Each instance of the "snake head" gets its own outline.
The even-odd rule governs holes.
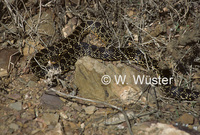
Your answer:
[[[56,55],[58,56],[51,56],[49,59],[47,66],[46,66],[48,70],[51,69],[58,69],[60,66],[59,61],[60,63],[60,55]]]

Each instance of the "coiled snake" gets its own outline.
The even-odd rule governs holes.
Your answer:
[[[83,42],[81,42],[85,36],[89,33],[93,33],[99,37],[103,42],[107,43],[111,43],[111,39],[109,33],[105,29],[101,23],[92,21],[82,22],[79,26],[77,26],[72,34],[63,40],[54,44],[54,45],[48,47],[37,52],[30,62],[32,72],[36,74],[39,77],[43,77],[47,74],[49,62],[55,67],[59,67],[62,74],[67,72],[71,70],[71,67],[75,65],[76,61],[81,57],[86,55],[97,59],[101,59],[105,61],[134,60],[136,64],[140,65],[146,68],[146,64],[149,67],[153,67],[158,73],[163,75],[157,66],[157,61],[152,59],[148,56],[144,55],[141,51],[133,48],[134,47],[120,48],[116,48],[112,46],[110,47],[99,47]],[[178,100],[194,100],[199,96],[200,92],[193,92],[192,90],[181,88],[171,85],[163,85],[161,89],[163,93],[167,96],[174,98]]]

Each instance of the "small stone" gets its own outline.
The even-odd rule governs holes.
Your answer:
[[[130,17],[134,15],[134,12],[131,10],[127,12],[127,15]]]
[[[73,16],[73,14],[69,12],[67,12],[66,15],[70,18],[74,17]]]
[[[163,10],[164,12],[168,12],[170,10],[166,7],[164,7]]]
[[[52,123],[57,123],[59,118],[59,115],[57,114],[48,113],[44,113],[43,117],[42,115],[42,119],[43,119],[45,124],[50,125]]]
[[[3,68],[0,68],[0,77],[7,76],[8,74],[7,70]]]
[[[135,133],[141,132],[142,130],[143,134],[159,135],[189,135],[188,133],[183,131],[176,128],[171,125],[160,123],[143,123],[142,125],[138,126],[136,126],[133,128]]]
[[[28,87],[32,88],[36,86],[36,82],[32,81],[29,81],[27,85],[27,87]]]
[[[26,120],[30,120],[33,119],[34,116],[30,113],[32,112],[25,111],[27,112],[23,112],[21,115],[21,118],[25,120],[26,122]]]
[[[38,129],[34,129],[31,133],[31,135],[33,135],[40,131],[39,127]]]
[[[194,122],[194,117],[191,115],[187,113],[184,114],[177,119],[176,122],[179,122],[184,124],[188,124],[192,125]]]
[[[8,68],[9,62],[15,63],[14,56],[12,57],[13,54],[18,52],[18,50],[16,49],[0,49],[0,77],[8,75],[7,69],[10,70]],[[2,45],[1,46],[2,48]]]
[[[15,110],[20,111],[22,108],[22,103],[20,102],[14,102],[16,103],[11,103],[9,106],[10,108]]]
[[[12,122],[9,126],[9,128],[13,129],[15,131],[19,129],[19,126],[17,124],[13,123]]]
[[[72,103],[71,107],[73,108],[79,112],[82,110],[82,107],[76,103]]]
[[[62,135],[62,127],[60,123],[58,123],[55,127],[55,128],[47,132],[46,135]]]
[[[67,121],[63,122],[63,124],[64,130],[66,135],[74,135],[73,131],[80,128],[80,127],[79,123],[78,125],[73,122]]]
[[[21,99],[21,95],[17,94],[11,94],[7,96],[11,99],[17,100]]]
[[[68,117],[64,112],[60,112],[60,114],[61,118],[68,119]]]
[[[89,107],[85,107],[84,109],[87,115],[88,114],[93,114],[96,109],[96,107],[94,106],[87,106]]]
[[[45,94],[47,93],[43,94],[41,98],[41,102],[43,106],[51,109],[58,109],[62,108],[62,107],[64,103],[58,96],[57,97],[55,93],[53,93]]]
[[[122,124],[121,124],[117,126],[117,128],[122,130],[123,129],[126,127]]]
[[[82,130],[83,129],[85,128],[85,124],[83,122],[81,125]]]

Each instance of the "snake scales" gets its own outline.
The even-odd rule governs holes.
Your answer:
[[[93,33],[94,34],[105,43],[111,43],[111,37],[100,22],[87,21],[82,23],[76,27],[73,33],[63,40],[52,45],[37,52],[30,62],[32,72],[36,74],[39,77],[43,77],[47,74],[49,62],[55,67],[59,67],[61,69],[61,73],[65,73],[71,70],[71,67],[74,66],[77,60],[78,59],[83,56],[89,56],[93,58],[100,59],[107,61],[131,60],[136,62],[136,64],[140,65],[146,68],[146,64],[149,67],[153,67],[158,73],[163,75],[157,66],[157,61],[152,59],[148,56],[144,55],[140,50],[137,50],[132,47],[123,48],[107,47],[99,47],[83,42],[81,42],[85,36],[89,33]],[[188,100],[190,101],[195,99],[199,96],[200,92],[195,92],[191,90],[177,87],[173,85],[163,85],[161,89],[166,96],[174,98],[178,100]]]

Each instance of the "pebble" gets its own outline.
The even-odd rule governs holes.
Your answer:
[[[87,115],[88,114],[93,114],[96,109],[96,107],[94,106],[87,106],[89,107],[85,107],[84,109]]]
[[[9,128],[13,129],[15,131],[19,129],[19,126],[17,124],[13,123],[12,122],[9,126]]]
[[[82,107],[76,103],[72,103],[71,107],[73,108],[79,112],[82,110]]]
[[[177,119],[176,122],[185,123],[183,124],[188,124],[192,125],[194,122],[194,117],[191,115],[187,113],[184,114]]]
[[[68,117],[64,112],[60,112],[60,116],[65,119],[68,119]]]
[[[14,102],[16,103],[11,103],[9,106],[10,108],[18,111],[22,110],[22,103],[20,102]]]
[[[49,95],[52,93],[48,94],[43,94],[41,98],[41,102],[43,105],[44,106],[48,108],[54,109],[58,109],[62,108],[62,107],[64,103],[58,96],[54,95]]]
[[[57,123],[59,118],[59,115],[58,114],[48,113],[44,113],[42,117],[42,119],[43,119],[45,124],[50,125],[52,123]]]
[[[47,132],[46,135],[62,135],[62,127],[60,123],[58,123],[55,127],[55,128]]]
[[[36,86],[36,82],[32,81],[29,81],[26,86],[32,88],[34,88]]]
[[[21,99],[22,96],[19,94],[12,94],[8,95],[9,98],[14,100],[18,100]]]

